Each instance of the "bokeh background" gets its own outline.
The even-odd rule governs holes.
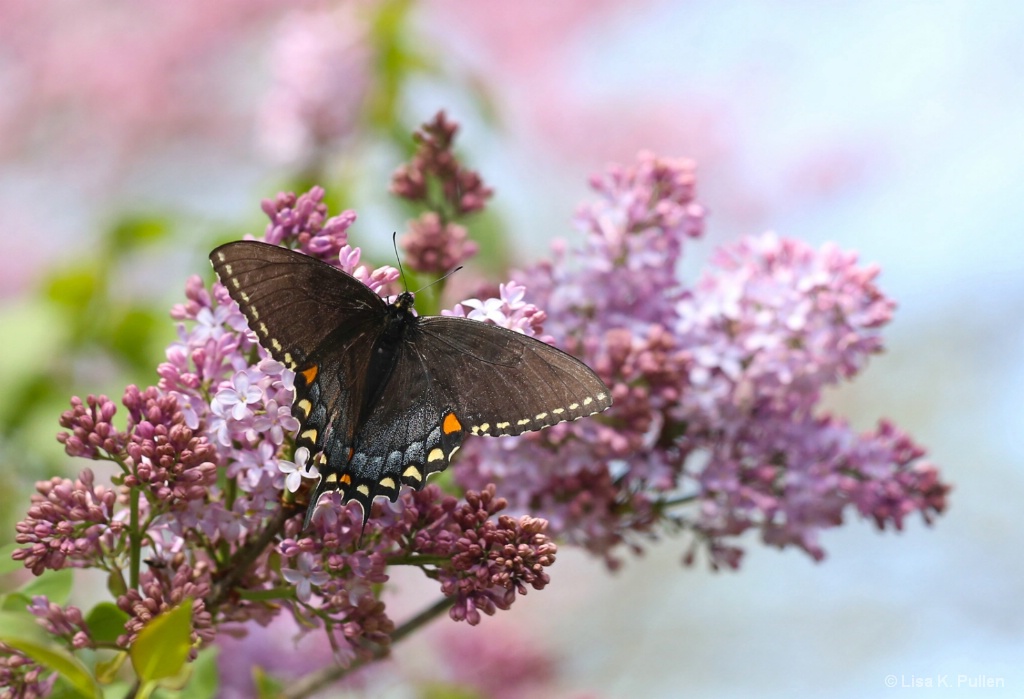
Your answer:
[[[761,697],[1024,696],[1024,562],[1021,394],[1024,387],[1024,47],[1024,4],[1008,1],[717,2],[597,1],[486,3],[387,0],[331,3],[269,0],[0,2],[0,519],[8,542],[35,479],[77,471],[53,438],[70,394],[120,393],[126,383],[150,384],[175,327],[166,314],[190,273],[207,273],[206,253],[216,242],[263,230],[259,199],[321,182],[334,205],[359,211],[353,239],[387,261],[390,230],[401,230],[408,215],[386,195],[389,171],[408,153],[408,131],[442,108],[462,124],[461,151],[497,190],[491,212],[474,227],[492,267],[543,256],[551,237],[572,235],[571,214],[586,192],[586,177],[609,161],[629,162],[640,149],[697,159],[699,200],[710,210],[706,239],[690,248],[681,274],[695,275],[714,245],[768,229],[818,244],[831,240],[882,267],[881,288],[900,304],[882,355],[856,381],[830,394],[830,406],[864,429],[888,416],[923,443],[954,487],[950,510],[931,529],[914,520],[902,534],[878,534],[868,522],[852,521],[822,537],[829,556],[819,565],[800,553],[765,549],[754,538],[738,574],[683,568],[680,546],[662,540],[614,574],[577,551],[562,549],[550,587],[472,630],[444,621],[395,649],[395,659],[372,679],[375,694],[424,697],[428,685],[458,674],[457,657],[489,649],[497,666],[504,654],[538,671],[537,697]],[[397,609],[413,613],[437,593],[428,580],[399,577]],[[1002,679],[1002,688],[956,687],[961,677]],[[946,679],[951,689],[904,686]]]

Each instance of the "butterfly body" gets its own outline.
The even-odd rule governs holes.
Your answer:
[[[295,447],[305,448],[322,475],[307,512],[307,525],[322,494],[339,490],[343,502],[355,499],[363,506],[365,523],[373,499],[381,495],[396,500],[402,483],[420,490],[429,474],[445,469],[467,435],[514,435],[600,412],[611,405],[610,391],[584,363],[544,343],[514,331],[465,318],[415,315],[413,294],[404,292],[390,305],[354,277],[311,257],[270,244],[245,241],[226,244],[210,253],[214,267],[261,343],[273,356],[295,372],[295,400],[291,410],[300,423]]]

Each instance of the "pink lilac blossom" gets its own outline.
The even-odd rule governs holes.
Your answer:
[[[63,640],[72,648],[76,649],[89,648],[94,648],[95,644],[90,635],[81,610],[74,606],[62,607],[50,601],[44,596],[35,596],[28,610],[38,617],[40,623],[50,634]]]
[[[365,9],[354,3],[344,3],[329,9],[321,8],[296,11],[283,18],[275,31],[270,63],[272,72],[271,82],[259,114],[259,141],[272,156],[283,161],[310,162],[340,139],[352,133],[362,112],[370,85],[371,63],[370,28]]]
[[[459,128],[458,124],[448,119],[443,110],[435,115],[433,120],[422,125],[419,131],[413,134],[418,147],[410,161],[396,169],[392,176],[391,189],[392,193],[411,202],[425,204],[431,210],[452,217],[462,216],[482,210],[493,193],[492,189],[485,184],[477,172],[464,168],[453,151],[454,138]],[[433,190],[435,183],[440,190],[441,198],[437,199]]]
[[[114,490],[95,483],[95,477],[91,470],[85,468],[76,481],[55,477],[50,480],[37,483],[38,494],[33,496],[33,503],[24,519],[16,525],[16,543],[25,547],[14,550],[12,558],[20,561],[36,575],[40,575],[46,569],[60,569],[66,567],[89,567],[101,560],[105,548],[109,549],[123,529],[123,523],[113,518],[117,496]]]
[[[559,696],[556,687],[558,665],[556,655],[533,635],[527,635],[515,627],[509,628],[507,624],[496,632],[477,634],[452,626],[441,628],[435,647],[441,649],[436,660],[441,664],[443,676],[450,681],[469,688],[479,696],[494,699],[521,699],[525,697],[546,697]]]
[[[705,546],[713,566],[738,566],[742,550],[731,541],[749,528],[759,529],[766,544],[800,547],[818,560],[825,554],[816,541],[821,529],[840,524],[843,511],[851,506],[880,525],[900,526],[907,514],[943,512],[947,490],[919,447],[886,422],[877,432],[858,435],[839,419],[816,413],[822,388],[859,372],[870,355],[882,350],[879,329],[890,319],[893,305],[874,285],[877,267],[859,267],[855,256],[828,245],[820,250],[770,234],[748,238],[717,251],[706,274],[692,287],[678,278],[676,266],[687,240],[701,235],[705,211],[695,199],[693,164],[643,153],[632,167],[614,167],[591,180],[598,199],[581,208],[576,220],[585,237],[577,251],[556,243],[554,261],[538,264],[517,275],[530,291],[529,299],[547,312],[545,327],[567,350],[587,361],[610,386],[616,404],[606,415],[528,435],[518,441],[476,440],[466,445],[456,476],[467,489],[493,481],[518,509],[545,516],[553,532],[617,565],[619,546],[637,549],[643,537],[681,528],[695,536],[685,561]],[[508,326],[501,313],[487,313],[486,321]],[[475,303],[479,309],[501,305],[494,299]]]
[[[207,610],[204,598],[210,591],[209,568],[204,562],[194,566],[183,564],[172,570],[163,566],[156,566],[143,573],[140,589],[128,589],[117,601],[117,606],[131,617],[125,624],[126,633],[117,639],[118,646],[129,647],[142,628],[156,616],[190,600],[192,608],[192,639],[193,647],[190,652],[191,660],[196,657],[199,643],[208,644],[216,636],[212,616]]]
[[[391,193],[426,209],[416,220],[410,222],[401,244],[406,254],[406,267],[418,272],[438,275],[446,273],[475,255],[478,250],[477,244],[469,239],[466,227],[453,222],[483,209],[493,192],[476,172],[463,167],[452,150],[458,125],[448,119],[442,110],[431,122],[424,123],[414,135],[417,145],[416,152],[408,163],[402,165],[392,174]]]
[[[409,223],[408,231],[402,240],[402,247],[407,256],[409,269],[419,272],[440,274],[450,271],[463,262],[475,255],[478,250],[476,243],[469,240],[466,228],[458,224],[443,221],[440,215],[433,211],[425,213],[415,220]]]

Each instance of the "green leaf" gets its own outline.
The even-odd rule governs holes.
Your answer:
[[[41,665],[59,673],[73,690],[76,696],[87,697],[99,699],[102,695],[99,686],[84,664],[64,648],[51,641],[49,637],[35,621],[34,617],[27,613],[0,612],[0,641],[19,651]]]
[[[140,307],[128,307],[121,315],[111,318],[110,338],[110,346],[136,368],[140,369],[151,366],[158,357],[153,344],[154,334],[166,323],[152,310]]]
[[[67,603],[73,586],[73,572],[70,568],[57,571],[48,570],[22,587],[19,592],[30,598],[41,595],[46,597],[52,602],[63,605]]]
[[[25,612],[27,608],[31,603],[31,599],[20,592],[13,592],[0,597],[0,610],[4,611],[19,612]]]
[[[95,667],[97,680],[101,683],[108,684],[114,680],[118,672],[128,657],[127,651],[119,651],[113,655],[110,659],[97,662]]]
[[[100,290],[100,282],[94,269],[87,267],[77,267],[54,273],[46,283],[46,294],[49,299],[58,305],[74,313],[83,312]]]
[[[15,550],[21,548],[21,546],[13,542],[0,548],[0,575],[4,575],[24,568],[23,562],[15,560],[11,557]]]
[[[258,699],[272,699],[279,696],[283,688],[283,684],[280,680],[269,674],[259,666],[252,667],[252,675]]]
[[[187,661],[192,644],[191,638],[192,602],[191,598],[186,598],[180,605],[156,617],[141,630],[130,651],[133,666],[140,679],[145,683],[176,676],[181,671]]]
[[[107,235],[109,243],[115,255],[162,240],[166,237],[169,231],[169,227],[166,219],[150,215],[139,215],[126,215],[112,227]]]
[[[85,622],[93,639],[99,643],[115,643],[118,637],[126,632],[125,624],[131,617],[111,602],[101,602],[91,609],[86,616]]]

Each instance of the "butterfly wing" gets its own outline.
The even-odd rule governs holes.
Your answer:
[[[612,406],[611,393],[600,378],[585,364],[571,355],[536,339],[508,329],[458,317],[428,317],[419,324],[420,338],[417,345],[426,363],[438,367],[436,381],[438,388],[453,406],[459,420],[470,434],[494,436],[516,435],[598,413]]]
[[[295,446],[306,448],[324,474],[313,500],[314,505],[321,492],[331,489],[347,464],[366,397],[376,392],[371,364],[372,353],[380,333],[387,306],[372,290],[351,276],[312,257],[277,246],[251,241],[239,241],[218,247],[210,254],[213,265],[232,298],[236,301],[264,347],[277,359],[296,372],[292,414],[301,422]]]
[[[380,323],[387,305],[364,284],[347,274],[317,259],[279,246],[253,241],[237,241],[217,247],[210,255],[213,266],[233,299],[238,303],[250,326],[273,357],[293,370],[300,370],[316,350],[324,347],[324,341],[333,333],[353,334]]]
[[[356,498],[367,511],[377,494],[396,500],[401,483],[420,490],[430,473],[445,470],[467,434],[496,436],[514,435],[600,412],[611,405],[610,391],[589,367],[573,357],[549,345],[519,333],[467,319],[451,317],[420,317],[396,354],[393,373],[356,436],[352,459],[340,477],[343,502]]]

